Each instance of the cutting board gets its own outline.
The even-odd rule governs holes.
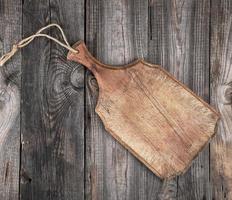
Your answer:
[[[99,95],[96,110],[104,124],[105,128],[110,134],[153,172],[161,178],[170,178],[186,171],[190,165],[192,161],[207,143],[214,134],[215,125],[219,117],[218,113],[204,101],[162,68],[161,66],[148,63],[140,59],[128,65],[122,66],[111,66],[103,64],[91,55],[85,45],[81,40],[73,46],[79,53],[68,52],[68,59],[82,64],[88,68],[94,74],[99,86]]]

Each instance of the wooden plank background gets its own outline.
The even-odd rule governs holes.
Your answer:
[[[228,200],[232,199],[232,113],[231,109],[232,99],[232,2],[228,0],[84,0],[23,0],[0,0],[0,54],[7,52],[13,43],[33,33],[42,26],[54,22],[62,26],[71,44],[81,39],[85,41],[91,53],[103,62],[112,65],[126,64],[137,58],[143,58],[151,63],[160,64],[186,85],[220,111],[222,118],[218,126],[216,136],[194,161],[191,167],[184,175],[163,182],[120,145],[104,130],[104,126],[94,111],[98,96],[98,86],[92,74],[82,66],[66,60],[67,50],[45,39],[37,39],[18,54],[0,70],[0,199],[13,200],[17,199],[26,200],[79,200],[83,199],[114,200],[126,199],[131,200]],[[49,33],[61,39],[57,31],[53,28]]]

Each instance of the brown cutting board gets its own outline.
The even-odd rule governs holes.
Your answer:
[[[107,131],[158,176],[161,178],[169,178],[182,173],[190,166],[191,162],[194,158],[214,134],[215,125],[220,115],[205,102],[196,95],[159,66],[150,64],[142,60],[138,60],[126,66],[109,66],[101,63],[90,54],[83,42],[78,42],[73,47],[79,51],[77,54],[69,52],[68,59],[82,64],[92,71],[97,80],[99,87],[99,96],[96,111],[102,120]]]

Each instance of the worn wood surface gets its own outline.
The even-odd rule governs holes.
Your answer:
[[[152,63],[160,64],[177,78],[205,100],[208,101],[209,97],[209,43],[210,11],[210,1],[150,1],[149,8],[150,17],[149,46],[149,50],[148,61]],[[209,150],[208,146],[195,160],[187,173],[173,180],[163,183],[160,195],[162,199],[211,199],[210,182],[209,159]]]
[[[218,127],[218,133],[211,143],[211,166],[212,188],[213,194],[212,198],[216,200],[219,199],[232,199],[232,161],[231,157],[232,153],[232,112],[231,108],[232,102],[232,83],[232,62],[231,60],[232,54],[232,1],[217,1],[213,0],[212,3],[212,8],[211,8],[213,15],[211,15],[211,49],[211,97],[212,103],[216,106],[222,115],[222,119]]]
[[[154,199],[158,198],[160,187],[160,181],[156,176],[129,153],[106,132],[101,121],[95,112],[95,107],[97,102],[98,90],[96,81],[88,70],[86,80],[86,199]],[[103,1],[99,0],[93,1],[88,0],[86,6],[86,43],[91,53],[104,63],[117,65],[127,63],[133,60],[137,57],[147,57],[148,24],[143,22],[148,22],[148,1],[134,0],[126,1],[122,0],[118,1]]]
[[[84,77],[83,68],[65,61],[67,51],[45,40],[37,40],[22,52],[23,58],[21,81],[23,85],[19,91],[20,81],[20,53],[1,69],[0,88],[4,88],[13,93],[1,93],[0,120],[0,137],[4,138],[5,144],[0,147],[0,199],[17,199],[19,192],[22,199],[151,199],[212,200],[231,199],[231,173],[230,156],[231,150],[230,129],[231,110],[230,93],[231,65],[230,61],[231,53],[231,2],[227,0],[196,1],[192,0],[185,1],[153,0],[121,0],[117,1],[87,0],[50,1],[46,0],[38,1],[28,1],[0,0],[0,27],[1,53],[10,49],[10,44],[21,38],[30,34],[51,21],[60,23],[64,27],[69,41],[73,43],[80,39],[85,39],[88,47],[93,55],[103,62],[110,64],[126,64],[138,57],[143,57],[151,63],[160,64],[207,101],[210,100],[222,113],[222,120],[219,125],[218,136],[213,141],[195,160],[193,164],[186,174],[167,181],[162,181],[154,175],[142,164],[113,139],[104,129],[100,120],[94,112],[98,93],[97,84],[91,73],[87,70]],[[16,106],[11,119],[6,121],[12,102]],[[2,131],[7,121],[7,137]],[[20,134],[21,125],[21,154],[19,148]],[[21,98],[21,114],[17,114],[20,103]],[[18,174],[21,170],[20,185]],[[8,98],[1,94],[10,94]],[[57,36],[56,31],[50,31]],[[19,163],[20,154],[22,164]],[[70,112],[67,106],[71,105]]]
[[[20,155],[20,82],[21,60],[21,56],[19,53],[12,61],[0,69],[0,199],[9,200],[14,200],[18,199],[19,193],[19,177]],[[22,14],[21,10],[22,4],[20,1],[14,0],[7,1],[0,1],[0,53],[8,51],[11,47],[12,43],[14,43],[21,39],[22,18]]]
[[[21,167],[20,198],[23,199],[80,199],[84,199],[84,93],[84,71],[82,67],[74,63],[68,62],[65,57],[67,51],[45,39],[36,40],[36,41],[27,48],[23,49],[22,78],[21,131],[21,141],[22,145],[21,158]],[[82,0],[74,2],[72,1],[42,1],[24,1],[23,10],[23,35],[25,36],[35,31],[40,27],[51,22],[56,22],[62,26],[68,37],[70,42],[73,42],[77,39],[84,39],[84,3]],[[60,35],[57,31],[52,29],[50,33],[59,39]]]

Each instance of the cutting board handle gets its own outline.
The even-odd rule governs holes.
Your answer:
[[[85,66],[86,67],[96,75],[99,68],[100,68],[100,64],[98,62],[91,54],[88,50],[84,42],[83,41],[79,41],[73,45],[73,48],[77,50],[78,52],[79,53],[74,53],[70,51],[69,52],[67,56],[67,59],[73,61],[77,62]]]
[[[79,53],[75,53],[70,51],[69,52],[67,56],[67,59],[72,61],[77,62],[87,67],[94,75],[97,80],[99,87],[100,88],[104,88],[104,90],[112,91],[119,88],[119,82],[125,82],[125,83],[129,80],[128,77],[126,70],[115,70],[118,69],[124,69],[127,67],[125,66],[118,67],[114,66],[110,66],[102,63],[92,56],[91,54],[88,50],[84,42],[80,41],[73,45],[73,48],[77,50],[78,52]],[[133,63],[132,62],[131,66],[135,64]],[[138,63],[139,61],[135,62]]]

